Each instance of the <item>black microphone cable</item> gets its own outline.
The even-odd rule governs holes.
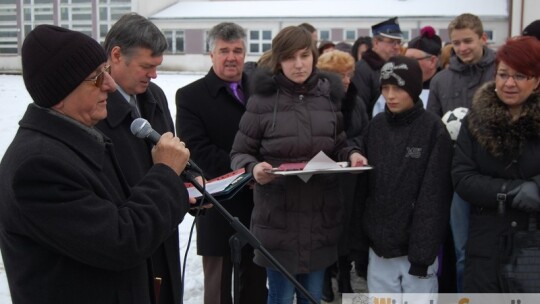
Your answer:
[[[191,226],[188,238],[182,266],[181,281],[181,303],[183,303],[184,297],[184,283],[185,273],[187,265],[187,259],[190,247],[194,229],[196,223],[203,208],[202,206],[204,205],[206,195],[204,194],[206,191],[206,181],[203,174],[202,170],[197,167],[198,174],[202,179],[202,190],[203,188],[202,195],[200,201],[195,209],[197,209]],[[186,170],[182,173],[189,181],[195,182],[196,174],[190,170]]]

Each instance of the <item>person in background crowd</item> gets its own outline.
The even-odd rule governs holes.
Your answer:
[[[495,75],[495,52],[486,46],[487,38],[481,20],[476,15],[465,13],[454,18],[448,26],[448,30],[455,55],[451,57],[449,67],[436,74],[431,82],[427,110],[441,117],[447,112],[459,107],[470,108],[473,95],[482,84],[492,80]],[[467,238],[469,211],[469,205],[456,193],[452,202],[450,222],[455,245],[457,291],[461,293],[463,284],[463,271],[465,263],[465,246]]]
[[[341,203],[337,176],[332,174],[313,175],[306,183],[296,176],[277,176],[267,171],[284,163],[307,162],[321,151],[335,160],[349,160],[353,166],[368,162],[354,148],[347,146],[339,102],[344,92],[341,82],[335,77],[329,78],[318,73],[315,67],[317,52],[307,31],[299,27],[290,26],[281,30],[272,41],[271,70],[258,70],[250,82],[254,90],[240,123],[239,130],[235,138],[231,154],[232,169],[245,168],[247,172],[252,172],[256,182],[254,188],[254,207],[252,217],[251,230],[264,246],[306,289],[316,301],[320,301],[325,268],[337,260],[337,244],[341,227]],[[267,303],[293,303],[295,286],[256,249],[255,262],[267,269],[269,292]],[[297,293],[297,303],[309,303],[303,294]]]
[[[298,26],[303,28],[305,29],[311,34],[312,40],[316,45],[318,41],[318,34],[316,29],[312,24],[308,23],[302,23],[299,25]]]
[[[524,36],[532,36],[540,40],[540,20],[536,20],[532,22],[523,29],[522,34]]]
[[[336,46],[333,42],[329,41],[322,41],[319,45],[318,50],[318,54],[321,55],[327,52],[329,52],[335,50],[335,46]]]
[[[364,230],[367,234],[370,246],[367,279],[369,293],[425,293],[433,294],[438,292],[437,271],[437,256],[444,239],[452,194],[452,186],[450,176],[452,156],[452,141],[442,121],[432,113],[426,112],[419,97],[422,89],[422,73],[417,60],[402,56],[391,57],[381,69],[381,91],[386,101],[385,112],[373,118],[364,137],[363,151],[375,169],[368,172],[369,181],[365,210],[362,219]]]
[[[435,29],[430,26],[425,26],[420,31],[420,35],[409,41],[405,54],[406,56],[417,60],[422,71],[422,78],[423,84],[422,86],[424,90],[429,90],[430,81],[439,70],[439,56],[441,52],[442,42],[439,36],[435,34]],[[420,97],[426,99],[425,101],[427,102],[428,95]]]
[[[21,52],[24,84],[33,100],[20,122],[18,131],[0,163],[0,246],[13,303],[80,304],[108,303],[141,304],[155,303],[153,275],[151,271],[151,258],[165,240],[175,232],[194,199],[190,199],[180,176],[190,157],[189,151],[181,141],[171,133],[163,134],[151,154],[154,163],[132,188],[116,161],[126,155],[115,155],[114,144],[94,126],[107,116],[107,95],[116,89],[116,84],[109,74],[110,70],[104,49],[88,35],[51,25],[40,25],[28,33]]]
[[[113,141],[116,155],[121,155],[118,160],[121,169],[130,187],[137,185],[153,165],[151,155],[152,145],[134,136],[129,129],[134,118],[141,117],[147,120],[155,131],[161,134],[168,132],[174,133],[174,126],[165,95],[161,88],[150,80],[157,78],[157,67],[163,62],[163,53],[167,48],[167,42],[165,37],[159,29],[151,21],[135,13],[129,13],[124,15],[112,26],[105,39],[104,47],[108,57],[108,63],[111,67],[111,76],[117,84],[117,91],[109,93],[107,105],[108,116],[95,126]],[[152,256],[151,260],[152,272],[155,279],[157,303],[179,304],[182,300],[182,289],[178,231],[176,228]]]
[[[246,53],[246,34],[242,27],[234,23],[224,22],[213,26],[208,35],[208,42],[212,66],[206,76],[176,91],[177,116],[176,121],[177,130],[193,153],[192,160],[200,166],[206,179],[212,179],[223,175],[231,171],[230,153],[233,141],[250,95],[248,79],[243,70]],[[231,291],[233,265],[231,259],[231,248],[228,240],[235,234],[235,230],[216,208],[206,210],[204,215],[197,217],[197,251],[202,257],[204,276],[204,304],[225,304],[232,303]],[[241,303],[265,303],[267,298],[266,279],[265,269],[253,263],[253,248],[248,244],[243,247],[241,254],[242,258],[239,271],[240,279],[240,294],[237,295]],[[239,219],[246,227],[250,227],[250,218],[253,207],[253,191],[246,187],[231,199],[221,202],[228,212]]]
[[[335,49],[350,54],[352,49],[352,45],[349,43],[345,41],[341,41],[343,42],[340,42],[335,45]]]
[[[535,37],[519,37],[514,39],[510,39],[498,49],[496,56],[496,73],[495,80],[484,84],[476,93],[470,109],[463,123],[457,140],[452,173],[455,191],[470,204],[470,214],[463,291],[469,293],[502,293],[499,275],[499,256],[506,246],[504,241],[511,231],[527,230],[530,218],[537,219],[540,208],[540,163],[537,158],[540,147],[540,96],[538,92],[540,81],[540,43]],[[529,268],[531,277],[538,277],[539,269]]]
[[[365,52],[361,60],[357,62],[353,78],[351,80],[357,89],[360,98],[366,104],[366,108],[369,119],[371,119],[374,105],[381,96],[380,91],[380,70],[385,62],[391,57],[399,54],[401,50],[402,33],[396,16],[372,26],[373,40],[373,47]]]
[[[450,58],[454,55],[453,52],[453,46],[450,42],[442,47],[441,54],[439,59],[440,65],[440,69],[445,69],[449,67],[450,62]]]
[[[351,50],[351,53],[356,62],[361,60],[363,55],[367,50],[372,48],[372,38],[368,36],[364,36],[357,38],[357,39],[354,43]]]
[[[367,114],[365,110],[365,106],[357,96],[356,88],[350,82],[355,66],[354,58],[349,53],[335,50],[321,55],[318,59],[317,68],[322,72],[329,72],[334,73],[340,76],[345,95],[341,102],[341,110],[344,120],[344,126],[347,137],[347,141],[350,146],[360,146],[362,142],[362,134],[367,125],[368,121]],[[356,199],[356,191],[357,179],[362,177],[363,175],[344,174],[339,176],[340,181],[341,193],[343,200],[343,228],[338,245],[338,263],[326,268],[323,289],[323,300],[327,302],[333,301],[334,297],[331,281],[332,272],[337,268],[337,273],[338,291],[341,293],[352,293],[350,273],[352,259],[349,246],[353,243],[352,234],[353,234],[352,219],[354,213],[359,204]]]

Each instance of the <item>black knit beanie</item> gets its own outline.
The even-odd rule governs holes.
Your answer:
[[[26,88],[36,104],[45,107],[51,107],[61,101],[68,95],[85,79],[102,64],[106,61],[106,55],[103,48],[92,38],[82,33],[51,25],[39,25],[27,35],[22,47],[22,61],[23,77]]]
[[[400,55],[400,56],[391,57],[383,66],[381,69],[380,80],[381,85],[390,84],[398,86],[407,92],[411,97],[415,103],[419,100],[419,96],[422,91],[422,72],[417,60]]]
[[[424,26],[420,31],[420,35],[414,38],[408,43],[407,47],[413,49],[418,49],[426,53],[436,56],[440,55],[442,46],[442,42],[440,37],[435,33],[435,29],[430,26]]]

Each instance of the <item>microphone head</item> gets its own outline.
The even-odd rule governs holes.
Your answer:
[[[131,124],[130,129],[133,135],[134,135],[139,138],[144,139],[151,133],[153,129],[152,128],[150,124],[146,119],[142,118],[136,118]]]

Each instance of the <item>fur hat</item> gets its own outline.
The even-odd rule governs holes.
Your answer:
[[[390,84],[398,86],[407,92],[415,103],[419,100],[419,96],[422,91],[422,71],[416,59],[414,59],[399,55],[399,56],[392,57],[385,63],[381,69],[380,81],[381,85]]]
[[[432,55],[437,56],[441,53],[442,43],[441,38],[435,33],[435,29],[430,26],[424,26],[420,31],[420,35],[412,39],[408,44],[408,48],[420,50],[424,52]]]
[[[82,33],[51,25],[39,25],[27,35],[22,47],[22,61],[23,77],[26,88],[36,104],[45,107],[52,107],[68,95],[85,79],[102,64],[107,60],[104,50],[94,39]]]
[[[403,35],[400,29],[400,27],[398,21],[398,17],[394,17],[374,25],[371,27],[373,36],[381,36],[393,39],[403,39]]]
[[[535,20],[524,28],[523,33],[522,31],[523,36],[533,36],[540,40],[540,20]]]

